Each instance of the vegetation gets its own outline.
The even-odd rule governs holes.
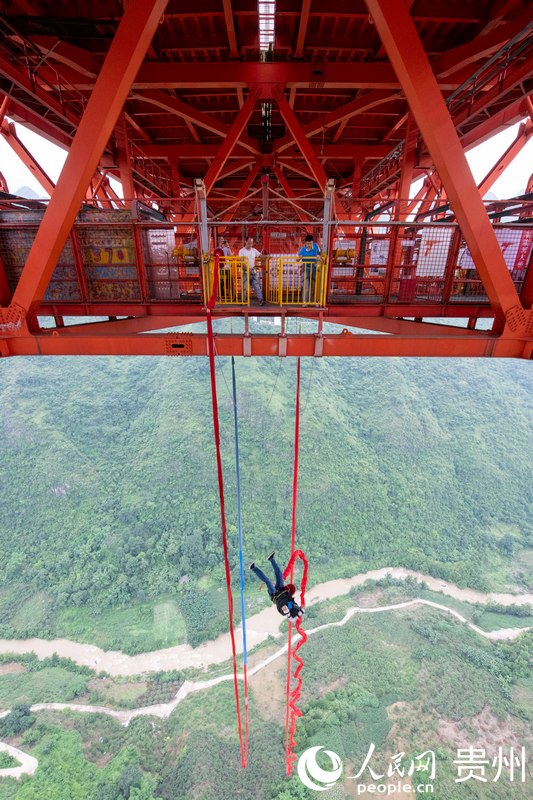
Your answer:
[[[3,468],[0,483],[0,552],[5,566],[0,575],[0,637],[66,636],[132,652],[169,646],[186,638],[195,642],[224,628],[226,615],[223,587],[217,495],[206,366],[202,359],[17,359],[3,361],[0,406]],[[530,453],[533,445],[532,378],[527,363],[474,361],[338,360],[304,364],[299,520],[299,541],[311,560],[311,583],[372,567],[401,565],[482,590],[508,586],[527,587],[533,579],[533,530],[529,510],[533,502]],[[294,372],[293,363],[259,359],[238,364],[244,526],[247,556],[260,558],[274,547],[283,559],[287,551],[290,510]],[[232,566],[237,577],[234,467],[232,453],[231,404],[222,378],[220,398]],[[263,599],[252,589],[249,601],[257,608]],[[219,372],[229,380],[225,362]]]
[[[195,645],[227,628],[207,372],[204,359],[5,359],[0,387],[0,435],[3,442],[0,499],[0,637],[63,636],[133,653],[188,641]],[[403,566],[482,591],[501,589],[527,590],[533,584],[532,378],[529,365],[516,362],[364,360],[322,360],[304,366],[298,541],[311,560],[310,583],[383,566]],[[273,663],[251,680],[249,768],[241,770],[231,682],[188,696],[168,719],[138,717],[127,727],[104,715],[29,711],[30,703],[84,697],[122,707],[168,701],[184,680],[182,673],[158,674],[131,686],[56,657],[40,662],[31,655],[15,657],[24,671],[1,671],[0,704],[12,711],[0,721],[0,734],[40,760],[36,775],[19,781],[0,779],[0,800],[305,800],[309,795],[296,777],[287,782],[284,773],[284,658]],[[386,764],[391,752],[405,751],[408,758],[431,747],[439,754],[435,795],[440,800],[486,800],[472,781],[457,793],[453,765],[458,744],[519,742],[533,753],[533,635],[525,634],[512,643],[491,643],[433,608],[408,608],[400,612],[355,616],[343,629],[332,627],[311,638],[305,648],[303,715],[298,724],[298,752],[316,743],[339,753],[349,774],[355,774],[373,741],[377,764]],[[238,364],[243,511],[247,558],[263,559],[273,548],[284,558],[290,529],[294,363],[251,359]],[[220,399],[231,560],[237,578],[236,524],[231,401],[226,392],[227,364],[221,364]],[[510,627],[508,610],[470,606],[445,599],[478,625]],[[413,596],[439,597],[425,587],[384,581],[382,602]],[[356,598],[348,596],[309,613],[312,624],[338,618]],[[509,798],[509,781],[490,784],[490,800]],[[256,582],[248,591],[249,612],[265,606]],[[529,625],[529,608],[510,608],[514,625]],[[513,786],[513,800],[531,798],[532,774],[526,784]]]
[[[4,737],[8,738],[20,734],[29,728],[34,724],[35,718],[31,713],[29,705],[25,704],[16,704],[7,715],[0,720],[0,737]]]
[[[19,766],[18,761],[7,753],[0,750],[0,770],[13,768]]]
[[[331,628],[311,637],[305,648],[303,711],[297,730],[298,753],[316,744],[340,754],[348,776],[358,772],[372,742],[375,746],[372,766],[383,772],[393,752],[404,751],[408,759],[431,748],[438,754],[434,796],[442,800],[487,798],[470,782],[457,795],[453,762],[459,747],[481,742],[492,754],[499,741],[504,748],[517,741],[529,750],[533,743],[533,672],[529,663],[533,647],[533,635],[522,635],[514,644],[490,644],[456,621],[425,607],[382,615],[360,615],[341,629]],[[168,720],[145,717],[134,719],[126,729],[108,716],[40,711],[33,726],[18,736],[17,745],[39,758],[37,775],[19,784],[15,794],[2,794],[8,783],[0,779],[0,799],[41,800],[56,798],[175,800],[310,800],[310,794],[294,776],[289,782],[284,775],[284,718],[283,695],[285,660],[281,658],[251,680],[250,709],[250,756],[247,771],[241,769],[231,682],[185,698]],[[490,800],[507,800],[511,786],[505,775],[490,787]],[[529,800],[533,774],[528,766],[527,782],[513,785],[513,800]],[[282,690],[271,692],[268,687],[278,682]],[[176,676],[157,675],[159,683]]]

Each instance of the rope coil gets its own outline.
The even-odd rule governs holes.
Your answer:
[[[301,626],[301,619],[297,619],[295,627],[301,638],[292,651],[292,623],[289,619],[288,630],[288,653],[286,695],[286,775],[291,776],[296,757],[294,750],[296,746],[295,735],[297,718],[303,715],[297,704],[301,694],[302,681],[300,673],[305,663],[297,653],[308,637]],[[307,581],[308,562],[302,550],[295,550],[296,534],[298,478],[299,462],[300,399],[301,377],[301,361],[298,357],[297,368],[294,450],[291,539],[291,556],[284,573],[284,578],[290,577],[290,582],[293,583],[294,569],[294,564],[297,558],[301,559],[304,567],[300,593],[300,606],[305,608],[305,592]],[[296,662],[297,666],[292,677],[296,680],[296,687],[291,691],[291,661],[293,657]]]

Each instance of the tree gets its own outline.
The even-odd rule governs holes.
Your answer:
[[[24,704],[19,704],[14,706],[10,713],[4,718],[0,720],[0,736],[9,737],[17,735],[25,731],[35,723],[35,717],[31,713],[30,705]]]
[[[119,779],[118,786],[121,796],[125,798],[125,800],[129,800],[132,787],[139,787],[143,777],[143,773],[138,764],[129,764],[123,768]]]

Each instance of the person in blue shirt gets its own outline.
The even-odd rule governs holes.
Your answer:
[[[294,600],[295,588],[293,584],[285,585],[282,572],[274,557],[274,551],[268,558],[272,565],[274,570],[276,580],[274,585],[270,579],[252,562],[249,568],[266,584],[271,600],[276,606],[278,611],[282,616],[290,618],[302,618],[304,611]]]
[[[303,294],[302,297],[304,303],[312,303],[316,302],[315,291],[316,293],[316,276],[318,260],[320,255],[320,247],[315,243],[312,235],[306,235],[304,242],[304,246],[298,251],[298,256],[302,261],[304,268],[303,272],[304,276]]]

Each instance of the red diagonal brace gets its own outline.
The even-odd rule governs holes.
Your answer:
[[[0,126],[0,133],[3,138],[45,191],[47,193],[51,195],[55,187],[55,185],[27,148],[18,137],[16,131],[16,127],[14,123],[8,123],[5,119]]]
[[[281,186],[289,199],[295,199],[295,195],[287,179],[279,166],[274,166],[273,171]],[[301,209],[297,207],[296,212],[300,220],[305,223],[309,221],[309,219],[305,213]]]
[[[410,107],[452,204],[458,221],[490,300],[497,315],[505,315],[514,308],[521,308],[518,296],[467,162],[456,131],[417,32],[403,0],[365,0],[386,50],[402,86]]]
[[[58,182],[36,237],[12,301],[27,312],[36,310],[41,301],[53,271],[85,194],[86,189],[95,171],[127,97],[129,90],[167,4],[168,0],[130,0],[107,55]]]
[[[223,0],[223,6],[228,38],[230,58],[235,59],[239,57],[239,52],[237,47],[233,12],[231,0]]]
[[[204,179],[206,195],[210,192],[228,157],[233,149],[245,127],[254,109],[257,100],[259,96],[259,89],[255,86],[251,88],[247,99],[230,128],[211,165]]]
[[[254,182],[261,166],[261,162],[256,162],[253,166],[248,176],[243,183],[236,198],[236,201],[243,201]],[[237,206],[229,212],[228,216],[223,219],[226,223],[238,216],[239,211],[239,206]]]
[[[525,145],[533,135],[533,122],[529,120],[521,124],[516,138],[493,166],[478,187],[479,193],[483,198],[493,185],[517,156]]]
[[[278,87],[273,87],[273,94],[282,115],[295,141],[310,169],[316,181],[324,192],[327,181],[326,174],[318,159],[316,154],[293,110],[290,106],[284,95],[282,90]]]

